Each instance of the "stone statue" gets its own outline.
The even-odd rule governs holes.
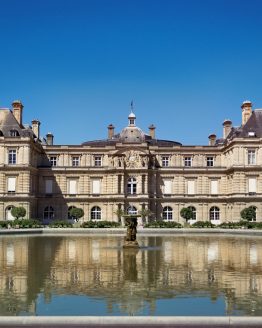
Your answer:
[[[127,215],[126,218],[127,228],[127,232],[124,245],[122,246],[125,248],[137,248],[139,247],[138,243],[136,239],[137,227],[137,216]]]

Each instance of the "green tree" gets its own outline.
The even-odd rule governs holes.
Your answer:
[[[185,219],[186,221],[187,222],[193,218],[193,211],[189,208],[182,208],[180,212],[181,217]]]
[[[74,207],[70,209],[69,213],[71,217],[72,217],[78,222],[80,218],[84,216],[84,212],[82,208],[78,208]]]
[[[22,207],[13,207],[11,210],[11,212],[12,216],[16,218],[17,219],[25,217],[26,213],[26,209],[25,208],[21,206]]]
[[[244,209],[240,212],[241,218],[248,221],[254,221],[256,218],[256,208],[253,206],[249,206],[251,207],[248,207]]]
[[[114,210],[114,214],[116,214],[118,218],[118,222],[121,222],[121,219],[122,217],[125,213],[123,209],[119,207],[115,212]]]
[[[142,217],[142,221],[144,222],[146,218],[146,217],[150,217],[154,214],[150,209],[146,208],[143,208],[138,212],[141,217]]]

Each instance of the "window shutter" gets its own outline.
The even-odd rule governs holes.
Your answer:
[[[53,180],[45,180],[45,190],[46,194],[52,194],[53,190]]]
[[[93,194],[100,194],[100,181],[98,178],[97,180],[93,180],[92,183],[92,190]]]
[[[216,180],[211,180],[211,194],[218,194],[218,181]]]
[[[251,193],[256,193],[256,178],[249,178],[248,181],[248,191]]]
[[[15,192],[16,190],[16,177],[8,177],[8,192]]]
[[[75,194],[73,195],[77,194],[77,181],[75,180],[69,180],[69,194]]]
[[[188,194],[192,194],[191,195],[195,194],[195,181],[193,180],[188,180]]]
[[[171,194],[172,192],[172,181],[170,180],[164,180],[164,194]]]

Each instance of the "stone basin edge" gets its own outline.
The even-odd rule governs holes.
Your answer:
[[[2,316],[0,322],[0,327],[78,327],[157,327],[261,327],[262,321],[262,317],[234,316],[132,316],[134,317],[124,316],[117,317],[111,316],[34,316],[24,316],[18,317]]]
[[[159,229],[155,228],[140,228],[137,232],[138,235],[160,235],[189,234],[228,234],[235,235],[258,236],[262,236],[262,230],[256,229],[227,229],[205,228],[163,228]],[[28,234],[39,234],[43,235],[56,234],[99,234],[126,235],[126,228],[37,228],[15,229],[11,229],[0,229],[0,235]]]

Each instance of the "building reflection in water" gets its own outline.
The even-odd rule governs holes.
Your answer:
[[[157,301],[177,298],[198,297],[207,297],[213,302],[222,297],[225,303],[224,314],[247,315],[262,315],[262,238],[209,236],[140,237],[139,243],[143,246],[140,250],[122,250],[122,237],[100,236],[33,237],[0,237],[0,315],[37,315],[37,301],[42,294],[46,302],[52,302],[55,295],[84,295],[95,301],[104,300],[107,306],[107,311],[105,315],[121,314],[125,315],[148,314],[153,315],[157,313]],[[86,313],[91,316],[97,313]],[[72,304],[72,313],[65,314],[74,314]]]

